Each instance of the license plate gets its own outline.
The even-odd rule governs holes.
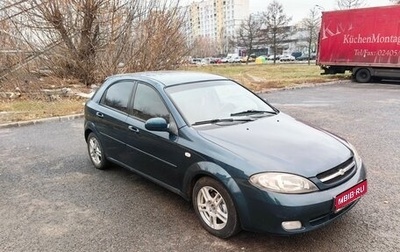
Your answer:
[[[367,193],[367,180],[364,180],[355,186],[341,193],[335,197],[335,210],[337,211],[343,208],[361,197]]]

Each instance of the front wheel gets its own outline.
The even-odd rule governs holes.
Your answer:
[[[220,183],[213,179],[208,177],[203,177],[197,181],[194,187],[192,196],[193,206],[198,217],[203,227],[210,233],[221,238],[228,238],[234,235],[240,231],[240,225],[239,220],[233,201],[228,192]]]

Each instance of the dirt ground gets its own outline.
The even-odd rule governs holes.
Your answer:
[[[83,105],[95,87],[88,87],[76,80],[72,79],[65,79],[39,74],[31,74],[21,73],[8,76],[0,81],[0,124],[52,117],[83,113]]]
[[[48,98],[48,94],[43,90],[54,90],[64,88],[69,88],[76,92],[90,93],[92,87],[87,87],[78,80],[74,79],[64,79],[53,76],[46,75],[38,73],[30,73],[22,72],[16,74],[10,75],[6,77],[2,80],[0,80],[0,92],[11,92],[20,93],[19,98],[24,100],[29,99],[35,99],[40,100]]]

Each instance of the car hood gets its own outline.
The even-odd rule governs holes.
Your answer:
[[[352,155],[351,150],[336,138],[326,132],[317,129],[301,122],[283,113],[277,115],[261,118],[251,122],[229,126],[219,126],[216,128],[199,130],[198,133],[204,138],[231,152],[238,158],[245,162],[247,166],[246,169],[242,168],[247,175],[265,171],[271,171],[284,172],[298,174],[305,177],[313,177],[322,172],[332,168],[348,160]],[[236,166],[240,164],[230,164]]]

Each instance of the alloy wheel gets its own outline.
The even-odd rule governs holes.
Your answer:
[[[202,219],[207,225],[213,229],[217,230],[221,230],[226,226],[228,218],[228,210],[225,201],[219,192],[214,188],[210,186],[205,186],[198,192],[197,199],[197,204],[198,210]]]

